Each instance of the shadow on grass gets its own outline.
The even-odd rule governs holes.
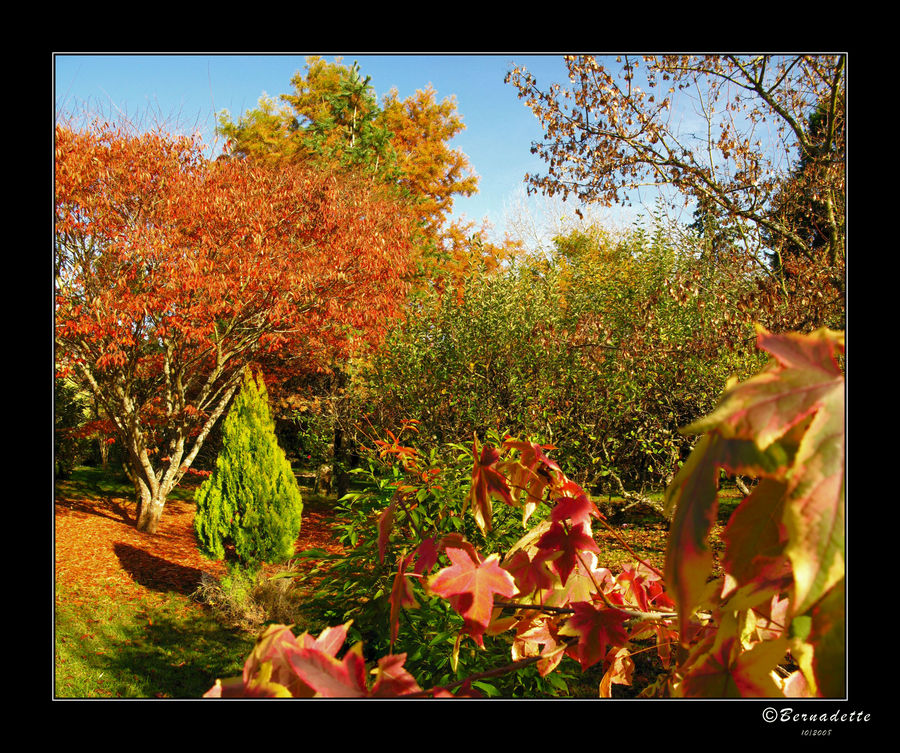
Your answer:
[[[213,620],[202,616],[189,618],[154,610],[143,624],[133,624],[110,640],[108,645],[115,648],[93,655],[91,662],[97,670],[117,679],[111,693],[122,697],[141,698],[171,698],[176,699],[199,698],[213,686],[217,678],[224,679],[240,675],[245,660],[252,650],[255,638],[225,629]]]
[[[112,547],[123,568],[137,584],[152,590],[164,593],[172,591],[188,597],[201,583],[201,570],[173,563],[127,544],[117,543]]]
[[[124,475],[110,469],[79,467],[74,470],[69,478],[55,480],[55,504],[59,507],[69,510],[102,517],[131,525],[136,523],[134,493],[134,488]],[[197,486],[193,479],[188,482],[184,482],[169,495],[169,501],[175,501],[192,503]]]

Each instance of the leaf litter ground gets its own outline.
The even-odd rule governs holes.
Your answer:
[[[87,491],[81,484],[63,482],[56,485],[55,514],[55,571],[57,585],[69,589],[81,586],[104,586],[108,598],[152,598],[153,594],[172,592],[184,595],[191,595],[200,584],[203,572],[218,578],[225,573],[224,564],[203,558],[198,551],[193,525],[195,505],[182,499],[169,499],[157,533],[152,535],[137,531],[134,522],[134,503],[113,493]],[[305,504],[297,551],[318,547],[330,552],[339,552],[341,548],[331,536],[331,517],[326,510]],[[279,566],[266,566],[275,573]]]

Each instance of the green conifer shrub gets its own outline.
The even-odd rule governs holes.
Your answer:
[[[257,570],[262,563],[284,562],[294,554],[294,545],[301,526],[302,500],[298,485],[284,451],[279,447],[268,405],[268,395],[262,378],[253,376],[248,369],[244,375],[242,388],[231,407],[223,427],[223,447],[214,470],[195,495],[197,507],[194,524],[201,553],[211,559],[226,560],[229,564],[247,570]]]

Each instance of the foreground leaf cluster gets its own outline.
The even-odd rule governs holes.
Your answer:
[[[399,556],[391,597],[391,651],[368,670],[359,642],[338,658],[350,624],[295,638],[287,626],[270,626],[247,661],[242,677],[215,683],[207,697],[356,697],[478,695],[476,675],[448,685],[422,689],[404,666],[408,654],[394,651],[400,611],[418,608],[419,597],[441,597],[462,620],[452,652],[454,664],[463,641],[470,638],[479,648],[496,635],[511,636],[510,664],[492,672],[511,672],[535,664],[542,678],[555,671],[565,656],[576,661],[583,670],[599,665],[604,671],[598,694],[611,698],[613,684],[631,685],[635,654],[654,650],[664,670],[640,695],[647,697],[838,697],[844,689],[844,380],[836,357],[844,350],[844,334],[825,329],[809,334],[774,335],[760,329],[757,344],[773,358],[764,370],[743,383],[730,383],[717,409],[683,431],[705,433],[668,488],[666,502],[672,524],[663,572],[638,559],[616,575],[604,566],[592,529],[607,522],[584,490],[568,478],[547,454],[551,447],[509,438],[495,446],[473,444],[472,486],[465,503],[483,534],[490,533],[494,502],[519,509],[525,524],[539,505],[550,509],[507,553],[484,556],[461,532],[422,538],[413,551]],[[754,475],[760,482],[736,508],[726,527],[721,577],[713,577],[713,557],[706,543],[717,509],[720,472]],[[379,556],[392,545],[391,530],[410,490],[400,487],[379,521]]]

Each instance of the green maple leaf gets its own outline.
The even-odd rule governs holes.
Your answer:
[[[845,648],[846,644],[845,625],[845,591],[843,579],[826,593],[824,597],[809,610],[810,629],[805,642],[813,646],[811,666],[815,686],[823,697],[842,697],[845,693]]]
[[[741,383],[729,383],[722,401],[712,413],[682,429],[684,434],[697,434],[717,430],[722,437],[751,439],[762,450],[818,409],[836,388],[843,389],[843,379],[834,358],[835,349],[843,349],[843,334],[824,329],[807,335],[794,334],[772,335],[761,329],[758,339],[759,347],[776,357],[762,372]]]
[[[753,439],[761,451],[781,444],[788,452],[782,471],[769,470],[762,473],[783,480],[787,485],[783,522],[788,534],[785,552],[792,565],[795,583],[793,614],[802,614],[844,576],[844,379],[834,357],[844,347],[843,334],[822,329],[808,335],[772,335],[761,329],[758,345],[774,355],[774,360],[760,375],[732,388],[715,414],[716,431],[721,435]],[[734,442],[723,455],[723,464],[734,463]]]
[[[706,589],[707,578],[712,568],[712,554],[705,542],[716,517],[717,505],[720,439],[713,435],[704,435],[665,492],[667,509],[675,508],[674,516],[671,522],[665,558],[665,578],[667,586],[678,607],[681,634],[686,635],[688,622],[695,607],[699,605]]]
[[[794,615],[804,612],[844,576],[844,460],[843,379],[834,354],[843,347],[843,334],[823,329],[808,335],[771,335],[761,329],[758,345],[775,356],[764,371],[742,383],[730,383],[719,406],[711,414],[683,429],[683,433],[707,432],[666,492],[667,511],[674,513],[666,559],[666,579],[680,609],[682,632],[703,594],[712,559],[705,542],[716,513],[718,467],[778,481],[744,500],[731,532],[731,541],[744,540],[736,533],[756,528],[765,549],[754,554],[743,544],[725,554],[738,585],[763,577],[778,579],[780,546],[791,563],[794,580]],[[784,498],[782,520],[762,520],[778,509],[774,496],[779,490]]]
[[[728,586],[721,596],[726,597],[732,592],[754,581],[779,582],[783,576],[785,568],[790,566],[783,555],[788,534],[783,523],[786,482],[763,478],[758,485],[733,513],[722,536],[726,546],[722,564],[728,576]]]
[[[844,561],[844,415],[843,388],[842,384],[823,400],[821,409],[817,412],[801,442],[794,465],[788,477],[791,487],[787,500],[784,520],[789,534],[786,552],[793,567],[795,583],[794,614],[802,614],[844,577],[845,566]]]
[[[679,695],[695,698],[737,698],[748,697],[763,698],[784,697],[771,674],[779,662],[783,660],[788,646],[787,639],[760,642],[747,650],[741,650],[740,638],[735,635],[723,635],[719,634],[711,646],[702,643],[690,660],[691,670],[679,687]]]

